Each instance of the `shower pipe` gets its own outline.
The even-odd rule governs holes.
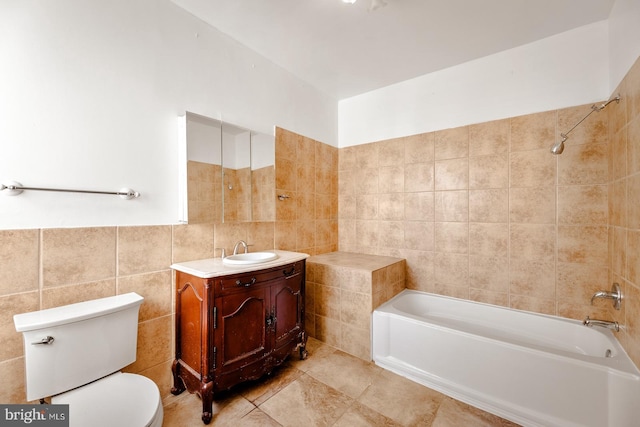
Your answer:
[[[615,101],[618,103],[620,102],[620,93],[615,97],[606,102],[600,105],[593,104],[591,107],[591,111],[570,129],[564,133],[560,133],[561,139],[559,142],[555,142],[550,148],[550,152],[555,155],[558,155],[562,153],[564,149],[564,143],[568,138],[568,134],[572,131],[585,120],[594,112],[599,112],[611,103]]]
[[[63,189],[32,187],[24,186],[18,182],[12,181],[12,182],[0,184],[0,192],[7,195],[12,196],[19,195],[25,190],[61,192],[83,193],[88,194],[98,194],[117,195],[126,200],[140,197],[140,193],[128,188],[124,188],[118,191],[114,192],[87,190]]]

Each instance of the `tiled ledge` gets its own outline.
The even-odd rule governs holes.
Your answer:
[[[374,309],[394,296],[405,288],[405,260],[401,258],[344,252],[334,252],[313,256],[307,259],[306,320],[306,327],[309,335],[365,360],[371,360],[370,347],[371,323],[371,314]]]

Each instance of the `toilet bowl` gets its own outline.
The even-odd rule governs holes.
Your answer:
[[[57,404],[69,404],[69,413],[70,427],[82,427],[86,426],[99,427],[140,427],[162,427],[163,413],[162,403],[158,389],[155,383],[144,376],[118,372],[84,386],[53,397],[50,403]]]
[[[152,380],[141,375],[119,372],[123,368],[136,360],[138,314],[143,298],[134,292],[45,310],[14,315],[14,323],[17,331],[23,333],[25,355],[26,393],[28,401],[51,397],[52,404],[69,404],[69,427],[161,427],[163,419],[163,408],[158,387]]]

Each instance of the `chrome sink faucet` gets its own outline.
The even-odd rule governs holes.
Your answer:
[[[608,321],[595,319],[591,319],[588,315],[583,321],[583,325],[590,327],[595,326],[603,327],[619,332],[620,328],[618,321]]]
[[[236,243],[233,250],[233,255],[235,255],[238,253],[238,249],[240,245],[242,245],[244,249],[244,254],[248,253],[248,247],[247,243],[243,240],[241,240],[237,242]]]

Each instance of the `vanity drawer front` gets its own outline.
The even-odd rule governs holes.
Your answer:
[[[216,281],[216,287],[215,292],[227,293],[253,287],[260,286],[268,282],[275,280],[294,276],[299,274],[303,271],[304,265],[304,261],[300,261],[293,263],[284,265],[277,267],[234,275],[229,276],[225,276]]]

